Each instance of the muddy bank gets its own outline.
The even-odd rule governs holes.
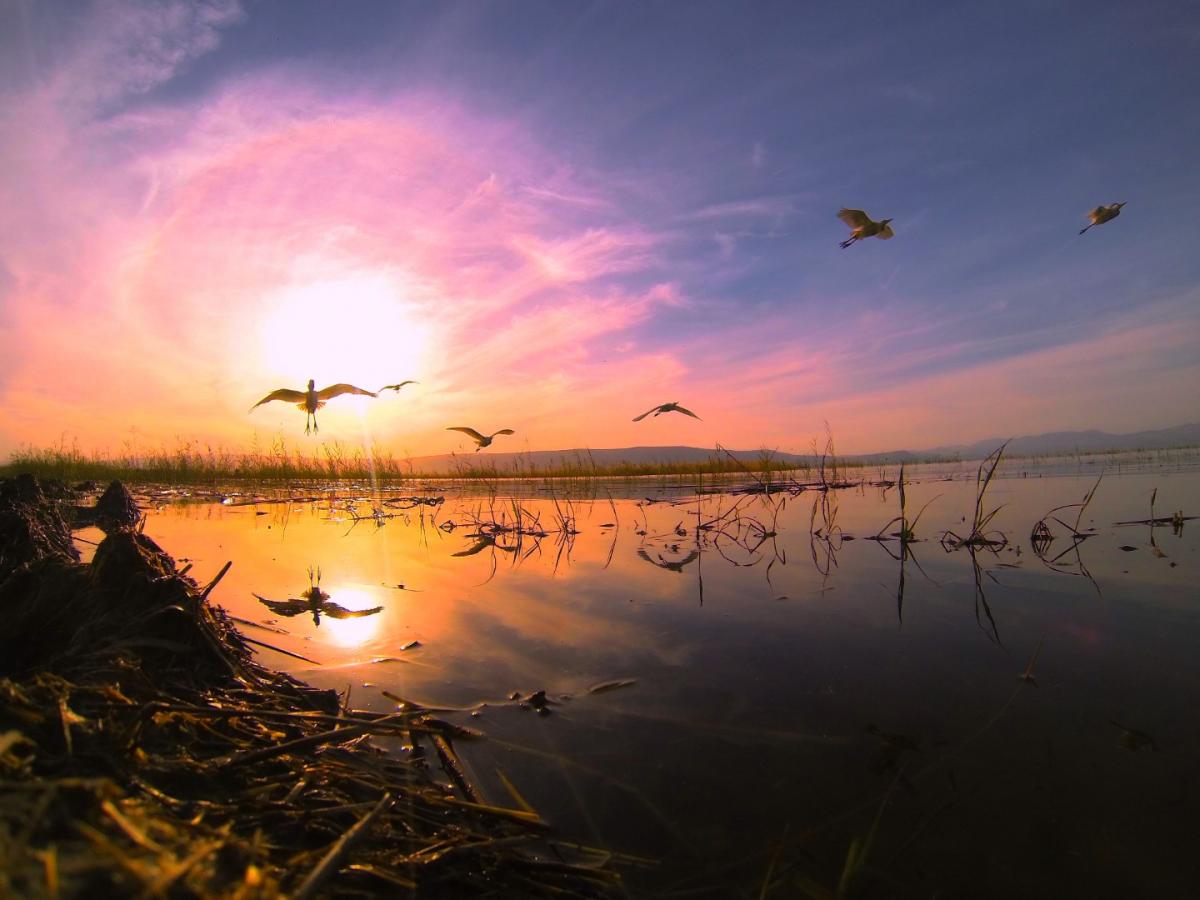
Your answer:
[[[137,529],[137,507],[119,485],[110,486],[103,509],[80,507],[69,488],[23,476],[0,481],[0,886],[0,894],[15,896],[428,896],[608,896],[621,890],[604,854],[555,842],[548,826],[516,794],[491,806],[463,774],[454,743],[473,736],[417,706],[403,703],[391,714],[344,709],[336,693],[316,690],[254,662],[247,642],[201,586],[180,572],[168,554]],[[82,564],[72,540],[70,523],[101,524],[107,531],[90,564]],[[386,753],[377,744],[384,737],[405,751]]]

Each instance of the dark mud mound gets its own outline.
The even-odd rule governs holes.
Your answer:
[[[0,482],[0,534],[6,552],[0,582],[0,896],[341,897],[610,896],[621,890],[604,854],[554,842],[545,823],[531,809],[489,806],[465,777],[453,744],[469,735],[418,706],[405,704],[389,715],[341,708],[338,697],[257,665],[232,623],[151,539],[129,528],[109,532],[88,565],[79,563],[60,511],[34,480]],[[387,753],[371,742],[382,736],[408,748],[405,754]]]
[[[106,533],[134,527],[141,520],[142,512],[137,502],[121,481],[114,479],[93,506],[70,505],[64,511],[72,527],[77,529],[92,526],[98,527]],[[94,482],[82,482],[72,490],[62,486],[62,490],[67,492],[65,496],[52,499],[74,499],[75,492],[85,492],[95,490]]]
[[[21,475],[13,478],[0,480],[0,581],[18,568],[32,562],[49,559],[78,562],[79,555],[72,541],[70,531],[59,505],[48,496],[41,483],[31,475]],[[60,485],[51,482],[51,494],[61,494]]]
[[[131,494],[119,480],[114,480],[97,501],[94,511],[96,525],[107,532],[134,526],[141,519],[141,510]]]

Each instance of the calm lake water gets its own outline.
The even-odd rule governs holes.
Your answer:
[[[1043,560],[1030,547],[1030,528],[1052,507],[1081,501],[1103,468],[1022,478],[1015,466],[989,489],[988,507],[1004,504],[990,526],[1008,537],[1003,548],[947,551],[937,540],[944,529],[968,532],[975,502],[974,469],[918,473],[906,492],[910,517],[930,500],[913,545],[867,540],[899,512],[897,491],[870,485],[822,492],[757,496],[664,491],[651,481],[615,499],[576,500],[446,493],[444,503],[407,508],[394,492],[293,502],[168,502],[152,511],[145,531],[206,582],[230,559],[234,565],[213,595],[231,614],[283,632],[243,629],[248,635],[309,658],[314,664],[263,649],[262,660],[317,685],[351,692],[352,706],[392,708],[381,689],[428,704],[469,708],[447,717],[484,731],[488,739],[458,745],[491,802],[513,806],[498,770],[566,837],[645,859],[622,868],[631,896],[759,897],[770,872],[771,896],[797,896],[800,877],[835,889],[850,845],[878,823],[865,881],[874,896],[1193,896],[1200,877],[1194,844],[1200,753],[1200,519],[1182,528],[1113,525],[1149,516],[1152,491],[1157,515],[1200,512],[1200,473],[1185,468],[1106,475],[1078,527],[1096,532],[1076,549],[1061,524]],[[353,611],[383,606],[378,614],[354,618],[282,616],[254,598],[300,598],[311,566],[332,603]],[[512,526],[518,510],[525,530],[545,530],[545,537],[488,532],[487,522]],[[508,698],[539,691],[551,701],[546,715]],[[1057,514],[1074,525],[1075,509]]]

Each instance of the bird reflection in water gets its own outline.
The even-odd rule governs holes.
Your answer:
[[[672,561],[659,554],[657,559],[652,558],[644,549],[639,548],[637,553],[640,558],[660,568],[682,574],[684,567],[698,559],[700,555],[697,550],[691,550],[685,558]],[[678,552],[678,545],[668,548],[674,552]]]
[[[337,619],[359,618],[376,614],[383,610],[383,605],[361,610],[350,610],[332,601],[331,596],[320,588],[321,572],[319,568],[315,571],[310,567],[308,571],[310,582],[310,588],[301,594],[301,598],[289,598],[285,600],[272,600],[257,594],[252,595],[273,612],[281,616],[293,617],[309,611],[313,615],[314,625],[320,626],[320,618],[322,614],[330,618]]]

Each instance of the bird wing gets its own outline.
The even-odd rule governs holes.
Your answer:
[[[871,220],[864,211],[854,209],[842,208],[837,215],[844,223],[852,228],[859,228],[871,223]]]
[[[474,545],[464,550],[450,554],[454,557],[465,557],[477,554],[489,546],[495,546],[495,538],[489,535],[480,535]]]
[[[694,418],[700,419],[700,417],[693,412],[677,404],[674,406],[674,410]]]
[[[292,617],[304,612],[308,609],[308,604],[301,600],[291,599],[280,601],[272,600],[253,593],[253,596],[274,613],[288,617]]]
[[[513,435],[515,432],[511,429],[501,429],[491,435],[493,438],[498,435]]]
[[[288,389],[279,389],[267,395],[250,408],[251,410],[271,401],[280,400],[292,402],[305,402],[306,396],[304,392]]]
[[[383,390],[392,389],[398,392],[404,386],[411,383],[419,383],[414,380],[406,380],[397,384],[387,385],[380,388],[378,392],[382,392]]]
[[[363,395],[373,397],[377,396],[376,393],[345,383],[340,383],[323,388],[316,393],[317,399],[326,400],[345,394],[350,394]]]
[[[877,237],[884,240],[888,240],[894,237],[894,233],[890,225],[886,225],[877,233]]]
[[[651,414],[661,410],[662,406],[661,405],[652,408],[644,413],[634,418],[632,421],[636,422],[641,420],[645,418]]]
[[[1088,219],[1094,224],[1096,224],[1098,219],[1102,217],[1105,213],[1107,208],[1103,206],[1098,206],[1088,213]]]
[[[447,427],[447,430],[451,430],[461,432],[467,435],[478,442],[486,440],[485,436],[471,427],[454,426],[456,427]]]
[[[355,618],[373,615],[382,611],[384,607],[380,606],[372,608],[360,610],[350,610],[335,603],[328,601],[321,604],[321,612],[330,618],[339,619]]]

